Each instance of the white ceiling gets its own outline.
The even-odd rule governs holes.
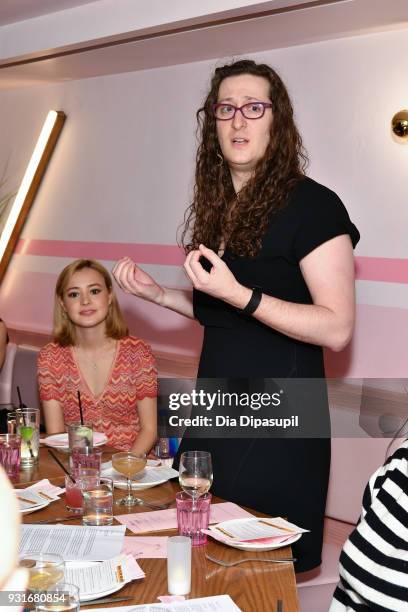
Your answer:
[[[125,35],[89,40],[87,45],[71,45],[64,48],[47,50],[39,54],[34,54],[8,66],[0,64],[0,90],[45,83],[57,82],[186,63],[208,59],[236,56],[248,53],[331,39],[394,29],[408,28],[408,0],[330,0],[304,3],[304,0],[286,0],[286,11],[284,0],[266,4],[280,5],[282,9],[256,17],[250,14],[249,4],[255,4],[247,1],[247,7],[236,20],[216,21],[201,25],[190,22],[189,26],[180,29],[180,21],[166,27],[151,28],[148,35],[145,30],[133,31],[130,40]],[[77,0],[58,0],[58,4],[83,4]],[[48,4],[57,0],[37,0],[36,4]],[[1,7],[4,0],[0,0]]]
[[[97,1],[99,0],[0,0],[0,26],[41,16],[47,14],[75,7]]]

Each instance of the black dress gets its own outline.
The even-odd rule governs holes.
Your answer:
[[[188,430],[181,443],[176,463],[181,452],[194,449],[211,451],[214,474],[213,493],[230,501],[253,508],[273,516],[283,516],[312,531],[293,546],[296,572],[308,570],[321,564],[323,523],[330,465],[330,438],[289,439],[207,438],[189,438]],[[247,287],[260,286],[264,293],[291,302],[311,305],[312,300],[298,263],[316,247],[338,235],[349,234],[354,247],[359,239],[358,230],[351,222],[344,206],[336,194],[313,180],[305,178],[296,185],[286,206],[271,221],[264,237],[260,253],[254,259],[235,257],[226,249],[223,259],[239,282]],[[224,302],[194,290],[194,314],[205,328],[198,378],[256,379],[265,378],[324,378],[323,353],[321,347],[298,341],[278,332],[250,317],[244,317]],[[321,397],[319,418],[328,418],[327,396],[324,389]]]

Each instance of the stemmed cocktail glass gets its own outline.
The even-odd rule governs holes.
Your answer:
[[[127,495],[116,502],[117,505],[133,506],[139,503],[132,493],[132,483],[131,478],[143,470],[146,464],[146,454],[127,452],[120,452],[114,454],[112,457],[112,467],[118,472],[126,476],[127,480]]]

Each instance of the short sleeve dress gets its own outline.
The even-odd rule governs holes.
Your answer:
[[[76,360],[75,353],[72,346],[61,346],[55,343],[49,343],[41,349],[38,359],[38,378],[40,397],[41,401],[56,400],[61,404],[65,423],[71,423],[79,420],[79,411],[77,393],[80,389],[84,419],[92,423],[95,431],[102,432],[107,436],[109,445],[124,451],[131,449],[140,429],[137,401],[147,397],[157,397],[157,374],[155,360],[149,345],[142,340],[132,336],[128,336],[118,340],[116,352],[106,384],[101,394],[97,396],[93,394],[82,375]]]
[[[323,533],[323,522],[330,465],[330,439],[256,439],[252,438],[194,439],[187,435],[183,439],[178,453],[192,449],[209,450],[212,455],[214,475],[213,493],[223,498],[274,516],[283,516],[309,530],[293,548],[297,560],[296,571],[305,571],[320,565]],[[309,178],[304,178],[297,183],[285,207],[272,217],[264,237],[260,253],[254,258],[237,257],[226,249],[223,259],[239,282],[248,287],[261,286],[262,292],[289,302],[312,305],[312,299],[300,269],[300,261],[318,246],[339,235],[348,234],[354,247],[359,239],[359,234],[341,201],[335,193]],[[226,303],[195,290],[193,298],[195,316],[205,328],[198,378],[256,379],[265,378],[324,378],[323,352],[321,347],[293,339],[261,323],[252,317],[244,317]],[[329,414],[325,389],[322,393],[323,419]]]

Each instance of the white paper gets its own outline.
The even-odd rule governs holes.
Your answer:
[[[213,529],[218,529],[222,533],[235,540],[240,542],[251,541],[260,539],[284,536],[292,536],[298,534],[308,531],[286,521],[280,517],[272,518],[267,517],[258,519],[248,519],[233,521],[227,521],[218,525]]]
[[[56,525],[27,525],[21,525],[19,555],[26,555],[34,551],[60,554],[66,560],[99,561],[109,559],[120,554],[123,548],[125,530],[125,526],[95,527]]]
[[[115,612],[128,612],[132,610],[143,612],[176,612],[244,612],[234,602],[229,595],[221,595],[187,600],[183,602],[167,603],[157,603],[133,606],[125,606],[115,607]],[[113,608],[97,608],[93,607],[93,612],[111,612]]]
[[[67,562],[65,568],[65,582],[77,585],[80,591],[81,597],[88,595],[96,595],[102,592],[119,587],[135,579],[144,578],[145,574],[132,556],[128,555],[121,555],[114,558],[99,563],[95,562]]]

